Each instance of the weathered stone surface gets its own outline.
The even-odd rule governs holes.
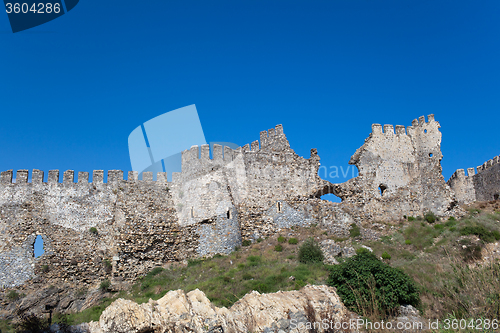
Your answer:
[[[210,303],[202,291],[195,290],[185,294],[182,290],[171,291],[159,300],[139,305],[131,301],[120,299],[112,303],[101,315],[99,322],[90,322],[89,327],[91,333],[179,332],[232,332],[236,333],[259,332],[284,332],[297,333],[307,331],[307,327],[316,324],[317,332],[327,332],[320,324],[325,321],[329,323],[342,322],[348,320],[349,313],[340,300],[334,289],[326,286],[307,286],[299,291],[281,292],[270,294],[260,294],[254,291],[241,299],[230,308],[219,308]]]
[[[496,157],[486,162],[482,165],[477,167],[477,175],[475,172],[474,168],[468,168],[466,177],[464,169],[457,170],[450,178],[447,183],[452,188],[456,195],[458,201],[462,204],[467,204],[476,201],[485,201],[500,200],[500,156],[496,156]]]
[[[352,215],[371,220],[399,220],[403,215],[412,216],[421,215],[430,210],[438,215],[450,215],[457,202],[453,192],[444,181],[440,163],[442,156],[440,147],[441,139],[440,124],[434,120],[434,115],[429,115],[427,123],[423,116],[416,120],[406,129],[402,126],[396,126],[396,134],[392,125],[384,125],[384,132],[381,125],[377,124],[372,125],[372,132],[362,147],[358,149],[352,157],[349,163],[358,166],[359,176],[341,184],[334,185],[331,192],[342,198],[342,207],[348,210]]]
[[[404,216],[420,215],[429,210],[439,215],[460,215],[454,194],[441,175],[440,124],[430,115],[427,122],[422,116],[406,129],[397,125],[395,134],[392,126],[373,125],[372,132],[363,146],[356,151],[350,162],[358,167],[360,176],[341,184],[331,184],[318,176],[320,161],[316,149],[311,149],[309,159],[298,156],[291,148],[281,125],[260,133],[260,140],[234,150],[216,145],[211,159],[207,146],[195,147],[182,152],[182,172],[172,174],[172,182],[167,182],[166,174],[159,173],[155,182],[151,173],[146,173],[140,181],[136,172],[129,172],[128,180],[124,180],[122,170],[110,170],[106,181],[103,170],[94,170],[90,184],[88,172],[78,172],[78,180],[75,184],[75,171],[69,170],[63,173],[63,182],[59,183],[60,171],[50,170],[46,183],[42,170],[33,170],[31,183],[28,170],[17,170],[16,183],[12,183],[13,170],[0,173],[0,287],[12,288],[29,284],[55,285],[62,283],[97,287],[105,278],[111,280],[115,289],[126,285],[155,267],[198,257],[229,253],[244,240],[252,240],[273,235],[281,229],[297,226],[317,225],[337,237],[348,237],[350,226],[354,223],[359,226],[383,220],[398,220]],[[467,200],[495,197],[500,183],[500,169],[497,158],[486,163],[471,181],[450,183],[457,193],[467,192]],[[33,257],[33,244],[37,235],[43,236],[45,254],[38,258]],[[343,199],[343,203],[333,203],[319,199],[325,193],[334,193]],[[378,231],[361,227],[361,238],[377,239]],[[76,299],[67,309],[82,305]]]
[[[338,244],[333,240],[325,240],[320,243],[320,247],[323,252],[324,256],[324,263],[326,264],[333,265],[338,264],[337,258],[348,258],[353,256],[356,254],[354,248],[349,246],[342,246]]]

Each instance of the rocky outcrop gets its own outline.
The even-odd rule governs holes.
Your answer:
[[[280,292],[269,294],[261,294],[255,291],[248,294],[229,308],[218,308],[211,303],[202,291],[196,289],[186,294],[181,290],[171,291],[157,301],[151,300],[147,303],[139,304],[129,300],[119,299],[114,302],[102,313],[99,322],[90,322],[89,327],[90,333],[126,333],[153,332],[157,333],[204,332],[232,332],[236,333],[259,332],[304,332],[314,327],[316,332],[328,332],[327,327],[333,327],[349,320],[349,313],[332,287],[308,285],[299,291]]]

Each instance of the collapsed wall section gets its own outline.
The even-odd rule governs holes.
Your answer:
[[[393,125],[386,125],[372,124],[372,134],[365,140],[364,145],[357,150],[348,163],[358,166],[359,176],[341,184],[334,185],[332,192],[343,200],[342,206],[360,218],[371,220],[388,220],[399,219],[403,215],[421,215],[427,211],[431,211],[439,215],[448,215],[455,205],[455,199],[453,193],[444,181],[441,165],[442,154],[440,149],[441,135],[439,123],[434,119],[434,115],[429,115],[427,123],[424,116],[414,120],[408,128],[397,124],[395,131]]]

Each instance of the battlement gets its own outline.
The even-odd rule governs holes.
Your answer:
[[[482,164],[483,165],[477,166],[477,170],[479,174],[480,173],[490,168],[495,165],[500,163],[500,156],[495,156],[494,158],[487,161]]]
[[[500,156],[495,156],[494,158],[489,160],[477,167],[477,174],[474,168],[468,168],[466,176],[464,169],[457,170],[450,178],[447,183],[454,191],[457,198],[460,203],[469,203],[477,200],[481,201],[496,200],[498,199],[500,184],[498,174],[500,170],[499,168],[491,169],[495,166],[500,163]]]
[[[60,175],[60,170],[50,170],[48,173],[48,177],[46,182],[44,182],[44,172],[41,170],[33,169],[31,182],[29,182],[29,170],[22,169],[17,171],[15,174],[15,183],[13,182],[14,176],[14,171],[12,170],[4,171],[0,173],[0,184],[43,184],[55,184],[62,183],[59,181]],[[107,173],[107,182],[108,184],[120,182],[138,182],[138,172],[134,171],[129,171],[127,180],[124,179],[124,172],[121,170],[109,170]],[[63,177],[62,184],[89,184],[89,172],[78,172],[76,179],[74,170],[68,170],[63,172]],[[94,170],[92,184],[100,184],[104,183],[104,170]],[[167,172],[158,172],[156,182],[161,183],[167,183]],[[142,182],[153,182],[153,172],[144,172]]]
[[[182,152],[182,172],[178,174],[173,173],[172,180],[174,183],[179,181],[184,177],[209,172],[215,169],[233,161],[238,155],[243,154],[264,153],[272,151],[277,152],[288,152],[289,148],[288,140],[284,134],[282,125],[278,125],[268,130],[260,132],[260,140],[254,140],[251,144],[247,144],[234,150],[226,146],[222,146],[218,144],[214,144],[212,150],[212,158],[210,158],[210,145],[193,146],[189,149]]]
[[[425,125],[428,124],[435,123],[434,114],[427,115],[428,121],[425,121],[425,116],[420,116],[419,118],[412,121],[412,125],[406,128],[402,125],[398,125],[394,126],[390,124],[386,124],[382,126],[381,124],[372,124],[372,137],[379,137],[383,136],[388,137],[393,137],[395,133],[395,135],[400,136],[409,135],[413,135],[417,128],[422,128],[423,133],[427,133],[427,129]]]

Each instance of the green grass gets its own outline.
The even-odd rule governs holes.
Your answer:
[[[202,290],[216,306],[224,306],[228,307],[248,293],[254,290],[264,293],[270,293],[280,291],[297,290],[308,284],[324,284],[329,274],[329,267],[319,263],[300,263],[293,254],[297,246],[284,243],[278,245],[282,247],[282,252],[274,252],[274,246],[260,249],[258,253],[252,249],[243,253],[238,251],[226,256],[219,256],[203,260],[199,259],[189,260],[187,267],[174,267],[167,269],[156,267],[138,280],[131,290],[114,295],[112,299],[107,299],[99,305],[76,314],[69,315],[68,319],[71,324],[98,320],[101,313],[111,302],[119,297],[132,300],[140,304],[147,302],[151,299],[156,300],[164,296],[168,291],[181,289],[187,292],[196,289]],[[289,279],[291,275],[296,279]]]
[[[487,316],[500,319],[500,266],[496,265],[484,267],[480,266],[470,268],[469,264],[481,256],[480,251],[484,243],[498,240],[500,229],[500,214],[489,214],[476,210],[469,210],[469,215],[459,220],[452,218],[442,222],[431,224],[422,219],[407,220],[409,222],[391,234],[385,236],[379,241],[373,241],[365,243],[372,248],[377,257],[381,257],[385,252],[391,255],[390,265],[401,269],[415,281],[421,292],[424,314],[428,319],[445,318],[449,313],[454,313],[461,318]],[[479,243],[468,238],[462,239],[459,243],[457,240],[464,237],[476,236],[481,239]],[[491,311],[496,308],[496,312]]]

